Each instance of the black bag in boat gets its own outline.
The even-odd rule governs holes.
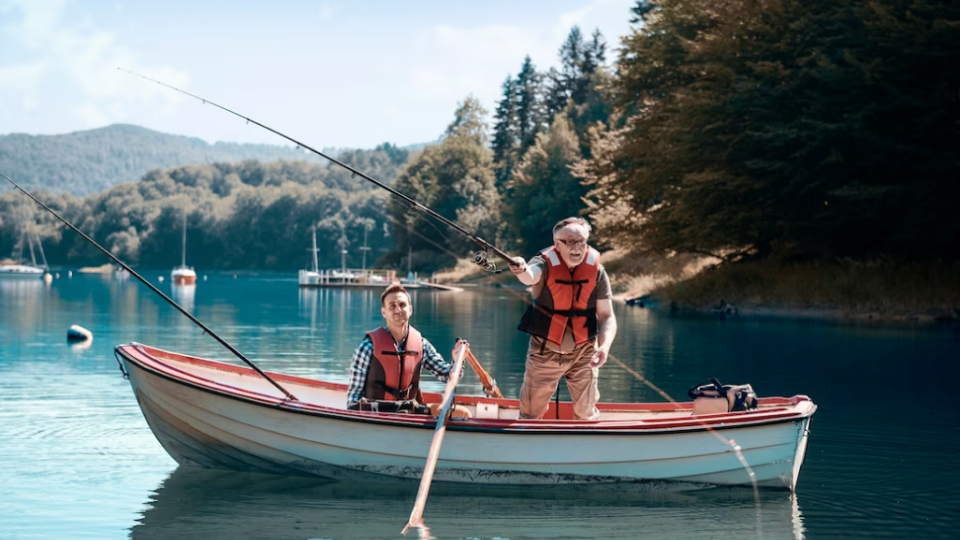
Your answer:
[[[750,384],[740,385],[722,385],[715,377],[688,389],[688,396],[694,400],[694,414],[705,414],[748,410],[758,408],[758,399]]]
[[[429,407],[422,405],[416,400],[372,400],[362,397],[359,401],[349,404],[348,409],[353,410],[407,414],[418,414],[431,415]]]

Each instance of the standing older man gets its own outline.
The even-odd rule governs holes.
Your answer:
[[[527,354],[526,369],[520,395],[520,418],[540,418],[545,412],[561,377],[565,377],[573,403],[575,418],[589,420],[596,419],[600,416],[596,404],[599,398],[597,382],[599,368],[606,362],[617,328],[611,297],[611,287],[597,250],[587,245],[591,226],[582,218],[572,217],[560,221],[553,229],[554,244],[527,262],[520,257],[514,258],[510,268],[523,284],[533,287],[534,301],[523,316],[518,329],[531,335]]]

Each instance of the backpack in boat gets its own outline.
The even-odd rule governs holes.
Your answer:
[[[736,411],[742,411],[758,408],[758,399],[750,384],[740,385],[722,385],[717,379],[713,378],[696,385],[688,390],[688,395],[694,402],[693,415],[721,413]]]

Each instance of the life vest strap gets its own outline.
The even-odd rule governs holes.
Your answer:
[[[577,285],[578,287],[576,295],[575,302],[579,302],[580,298],[583,288],[584,284],[590,283],[590,279],[575,280],[571,280],[555,279],[554,281],[559,284],[572,285]]]
[[[577,310],[573,309],[569,310],[558,310],[546,307],[534,301],[533,305],[536,310],[541,310],[547,314],[552,315],[556,314],[565,317],[586,317],[594,314],[595,310],[586,309],[582,310]]]
[[[401,350],[403,351],[393,351],[387,350],[385,351],[380,351],[380,354],[392,356],[396,356],[401,357],[409,355],[415,356],[419,354],[417,351]]]

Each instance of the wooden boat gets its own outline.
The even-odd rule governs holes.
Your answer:
[[[794,490],[805,453],[811,418],[817,407],[807,396],[761,398],[758,410],[693,416],[692,403],[600,404],[601,418],[595,421],[573,420],[570,402],[561,402],[558,412],[553,406],[542,420],[518,420],[518,400],[459,395],[456,402],[468,410],[472,418],[450,420],[433,481],[491,485],[579,485],[585,487],[673,490],[725,485],[752,485],[751,474],[759,486]],[[251,369],[162,350],[135,343],[115,348],[119,364],[127,375],[146,420],[164,448],[180,464],[210,468],[297,475],[310,474],[332,479],[381,482],[387,479],[419,480],[437,421],[428,416],[355,411],[345,409],[346,385],[270,372],[271,377],[298,398],[293,402]],[[426,402],[440,402],[440,395],[427,393]]]

